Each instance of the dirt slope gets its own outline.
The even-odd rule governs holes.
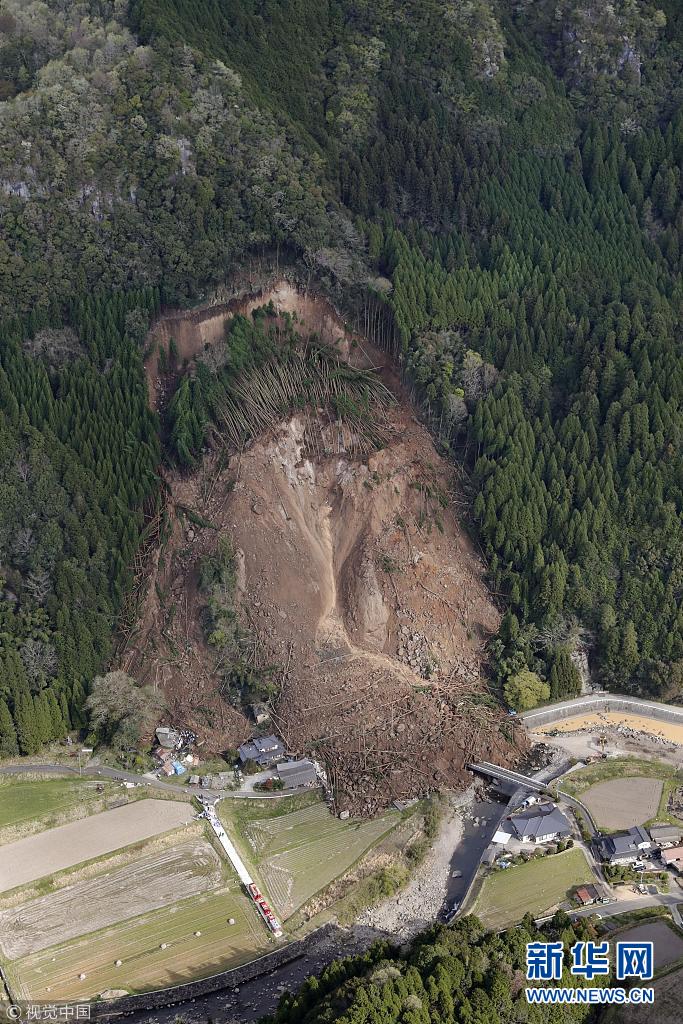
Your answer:
[[[390,444],[365,459],[349,457],[312,412],[294,415],[227,464],[213,454],[195,475],[169,479],[171,502],[193,508],[216,528],[202,528],[174,515],[172,534],[156,557],[140,627],[124,659],[127,669],[165,689],[174,716],[195,727],[211,748],[221,750],[242,740],[252,731],[246,719],[219,696],[201,624],[202,597],[196,589],[199,556],[213,549],[221,532],[228,531],[238,554],[241,619],[252,628],[260,664],[275,666],[280,691],[272,715],[291,752],[317,754],[330,768],[340,805],[369,814],[397,798],[411,797],[434,787],[461,787],[468,780],[462,766],[472,756],[504,761],[515,753],[505,737],[506,720],[481,702],[484,688],[479,672],[483,645],[500,620],[484,583],[484,567],[453,513],[452,468],[437,455],[427,431],[417,420],[389,369],[382,375],[399,400],[389,413]],[[300,299],[290,285],[282,284],[254,304],[274,299],[349,352],[349,340],[331,307],[317,298]],[[187,355],[204,347],[205,319],[182,335],[172,329]],[[354,348],[354,361],[379,364],[384,358],[366,344]]]

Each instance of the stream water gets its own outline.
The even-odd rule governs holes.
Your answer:
[[[499,821],[507,803],[505,799],[496,800],[490,794],[486,799],[474,801],[464,821],[464,829],[463,836],[454,853],[450,867],[451,875],[448,885],[448,903],[451,907],[454,902],[460,903],[470,884],[484,851],[490,843]]]

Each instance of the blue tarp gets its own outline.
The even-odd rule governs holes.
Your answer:
[[[187,770],[180,762],[176,761],[175,760],[172,764],[174,771],[176,775],[180,775],[184,774]]]

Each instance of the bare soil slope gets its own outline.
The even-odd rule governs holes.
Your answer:
[[[419,423],[389,368],[382,375],[399,400],[389,412],[390,443],[366,459],[348,456],[332,427],[321,425],[314,412],[292,416],[227,465],[218,453],[208,457],[197,474],[169,480],[172,504],[191,507],[215,527],[201,528],[178,516],[163,550],[156,557],[142,621],[125,659],[125,667],[166,690],[174,716],[195,727],[213,749],[224,749],[244,739],[251,729],[245,718],[220,697],[201,625],[202,598],[197,589],[197,565],[201,555],[213,549],[221,532],[229,531],[238,556],[240,615],[253,631],[260,665],[275,665],[279,689],[272,716],[290,751],[317,755],[330,769],[340,806],[370,814],[395,799],[415,796],[437,786],[460,788],[469,781],[462,766],[472,756],[504,761],[516,752],[504,735],[506,719],[486,706],[480,668],[483,644],[498,625],[499,615],[484,584],[484,566],[453,513],[453,468],[438,456],[426,428]],[[365,343],[353,345],[331,307],[319,299],[300,296],[284,282],[252,304],[273,301],[290,311],[359,363],[378,366],[384,358]],[[194,314],[193,326],[183,337],[182,353],[202,350],[206,321]]]

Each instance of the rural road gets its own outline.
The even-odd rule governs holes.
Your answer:
[[[676,894],[659,893],[655,896],[647,896],[635,898],[631,900],[621,900],[613,904],[587,907],[580,910],[572,910],[570,914],[571,918],[588,917],[598,914],[603,918],[612,917],[631,912],[657,906],[665,906],[669,909],[676,924],[681,926],[683,922],[678,906],[682,898]]]
[[[217,798],[268,799],[283,799],[293,794],[286,791],[273,793],[255,792],[252,784],[246,783],[243,790],[213,790],[197,786],[191,788],[186,785],[176,785],[159,780],[151,776],[95,764],[84,764],[82,775],[90,777],[97,776],[119,781],[126,781],[151,787],[167,793],[174,792],[184,796],[193,795],[200,795]],[[32,772],[60,775],[81,775],[78,767],[69,765],[29,763],[25,764],[10,764],[0,766],[0,774],[24,774]]]

